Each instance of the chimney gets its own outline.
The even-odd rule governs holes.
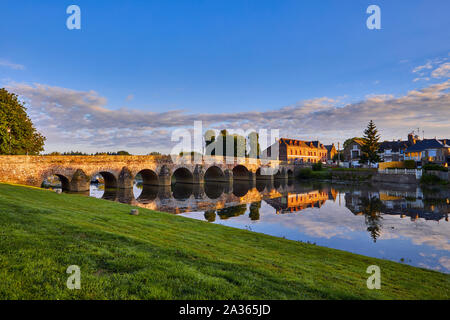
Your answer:
[[[408,136],[408,140],[410,144],[414,145],[416,142],[416,137],[415,139],[414,133],[409,133]]]

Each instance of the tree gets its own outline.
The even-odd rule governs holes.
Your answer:
[[[33,155],[38,154],[44,150],[45,137],[43,136],[36,130],[26,112],[26,108],[22,102],[18,100],[17,94],[8,92],[5,88],[0,88],[0,154],[11,154],[18,155],[29,154]]]
[[[257,132],[253,132],[249,134],[248,139],[250,143],[250,147],[249,154],[246,155],[249,157],[261,158],[260,157],[260,152],[261,154],[259,139],[259,135]]]
[[[358,137],[354,137],[349,139],[348,139],[344,141],[343,147],[344,149],[348,147],[347,146],[351,144],[355,139],[363,139]]]
[[[373,121],[371,119],[370,121],[365,131],[364,130],[363,144],[361,147],[361,151],[362,153],[360,159],[360,163],[376,163],[380,161],[380,158],[378,154],[379,144],[380,135],[378,135],[378,131]]]
[[[338,160],[338,156],[340,161],[345,161],[343,152],[341,150],[340,152],[335,154],[332,159],[332,160],[336,162]]]
[[[378,239],[381,234],[382,226],[382,218],[381,213],[383,206],[383,204],[381,200],[375,197],[370,198],[362,198],[361,201],[362,211],[365,217],[365,221],[367,228],[367,230],[370,234],[374,242]]]

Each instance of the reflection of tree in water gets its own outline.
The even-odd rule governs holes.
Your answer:
[[[247,208],[247,206],[246,204],[242,204],[242,205],[235,206],[221,209],[217,210],[217,214],[219,215],[220,219],[225,220],[231,217],[236,217],[242,215],[246,212]]]
[[[259,202],[255,202],[251,203],[250,207],[250,211],[249,216],[252,221],[255,221],[260,219],[260,215],[261,201],[257,201]]]
[[[214,222],[216,218],[216,214],[214,210],[207,210],[209,211],[205,211],[204,216],[205,220],[207,220],[209,222]]]
[[[381,213],[383,204],[381,200],[375,196],[371,198],[361,198],[361,205],[362,211],[365,217],[365,222],[367,226],[367,231],[369,231],[374,242],[376,242],[377,238],[381,235],[382,224],[381,222],[382,218]]]

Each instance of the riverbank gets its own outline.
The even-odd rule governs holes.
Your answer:
[[[56,193],[33,188],[0,184],[0,299],[450,299],[450,276],[440,273],[384,260],[366,257],[345,252],[222,226],[164,213],[139,208],[140,216],[129,215],[132,206],[78,195]],[[67,277],[66,270],[69,265],[78,265],[81,269],[81,290],[67,290],[66,285]],[[381,290],[369,290],[366,285],[368,265],[378,265],[381,269]]]

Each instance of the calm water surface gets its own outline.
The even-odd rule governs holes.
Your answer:
[[[137,183],[133,190],[103,190],[103,185],[91,185],[91,196],[137,205],[156,210],[169,212],[196,219],[299,241],[307,242],[369,256],[386,259],[450,273],[450,225],[448,218],[450,211],[449,189],[424,190],[415,186],[352,186],[329,184],[301,184],[292,182],[284,183],[258,181],[255,186],[245,183],[235,183],[232,187],[226,184],[212,183],[203,186],[177,184],[170,187],[143,186]]]

